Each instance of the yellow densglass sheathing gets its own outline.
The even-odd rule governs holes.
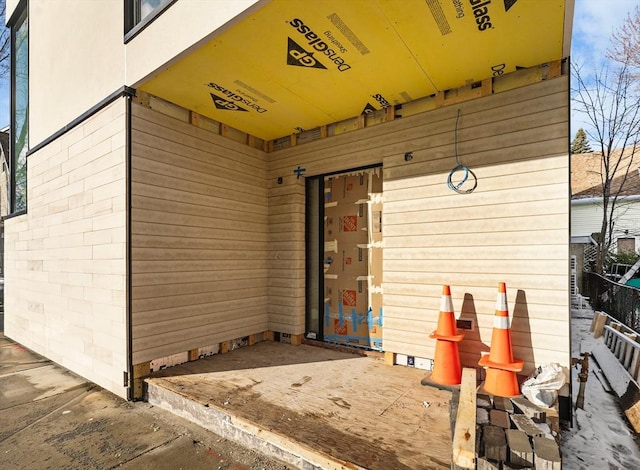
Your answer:
[[[346,0],[294,1],[274,0],[145,82],[140,89],[261,138],[272,139],[433,94],[438,91],[458,87],[491,77],[562,58],[565,0]]]

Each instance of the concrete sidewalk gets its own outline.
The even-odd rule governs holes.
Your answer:
[[[143,402],[129,403],[92,384],[15,343],[0,333],[0,469],[108,469],[112,468],[151,469],[216,469],[239,470],[243,469],[280,470],[291,468],[282,463],[242,447],[179,417]]]

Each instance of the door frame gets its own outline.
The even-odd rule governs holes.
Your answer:
[[[305,180],[305,338],[324,342],[324,272],[323,265],[324,253],[325,181],[327,177],[336,176],[383,167],[382,163],[369,165],[310,176],[306,176]],[[312,307],[315,303],[318,312],[317,319],[312,317]],[[317,226],[317,233],[313,233],[312,228]],[[317,325],[311,325],[313,321],[317,321]],[[384,173],[382,173],[382,179],[384,184]],[[313,246],[313,242],[317,242],[317,246]]]

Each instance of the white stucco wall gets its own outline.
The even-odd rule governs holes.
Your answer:
[[[135,87],[143,79],[168,62],[180,58],[187,53],[190,48],[202,40],[220,32],[220,28],[226,27],[229,21],[234,22],[238,21],[241,13],[255,4],[258,6],[265,1],[258,2],[254,0],[208,1],[179,0],[166,10],[126,45],[126,75],[123,82]]]
[[[179,0],[168,8],[128,43],[124,44],[124,0],[92,0],[46,1],[29,1],[30,113],[30,127],[29,146],[34,147],[124,85],[135,87],[139,81],[181,54],[254,4],[256,0],[237,0],[232,2]],[[10,0],[7,4],[7,17],[15,10],[18,2]]]
[[[29,146],[32,148],[122,86],[125,66],[123,36],[123,2],[107,0],[83,1],[29,1],[29,58],[30,64],[29,89]]]
[[[6,0],[5,20],[8,21],[11,16],[15,11],[18,5],[20,0]]]

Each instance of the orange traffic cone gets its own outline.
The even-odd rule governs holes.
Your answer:
[[[500,282],[498,288],[498,293],[491,344],[490,354],[482,357],[478,364],[486,368],[486,375],[484,387],[485,391],[493,395],[503,397],[513,397],[519,395],[520,391],[516,373],[523,369],[524,361],[520,359],[513,359],[512,346],[506,297],[506,283]]]
[[[444,285],[442,294],[440,312],[436,331],[429,336],[437,340],[436,345],[433,369],[430,380],[437,383],[447,385],[456,385],[461,383],[461,367],[458,348],[458,343],[464,338],[464,333],[458,335],[453,309],[449,285]]]

